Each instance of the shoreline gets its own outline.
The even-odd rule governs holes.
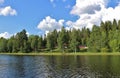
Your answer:
[[[59,56],[66,55],[71,56],[69,55],[73,56],[71,55],[82,55],[80,56],[87,55],[89,56],[94,55],[120,55],[120,52],[108,53],[94,53],[86,52],[84,53],[0,53],[0,55],[12,55],[25,56],[25,55],[32,56],[49,56],[53,55],[51,56],[57,55],[61,55]]]

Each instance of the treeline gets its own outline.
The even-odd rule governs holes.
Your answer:
[[[36,35],[32,35],[28,36],[25,29],[8,39],[2,38],[0,38],[0,52],[11,52],[9,53],[16,52],[23,52],[27,53],[32,52],[87,52],[85,51],[92,52],[120,52],[120,20],[117,22],[114,18],[113,22],[109,21],[105,22],[101,22],[100,26],[98,26],[94,25],[92,29],[93,30],[86,29],[88,28],[78,29],[67,30],[63,27],[59,32],[56,30],[50,32],[46,35],[44,37]],[[83,48],[86,47],[88,48]]]

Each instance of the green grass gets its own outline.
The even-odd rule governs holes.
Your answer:
[[[47,53],[0,53],[0,55],[120,55],[120,53],[119,52],[109,53],[104,53],[106,52],[102,53],[95,53],[91,52],[93,53],[88,52],[80,53],[76,52],[78,53],[65,53],[55,52],[53,53],[49,52],[51,53],[45,52]]]

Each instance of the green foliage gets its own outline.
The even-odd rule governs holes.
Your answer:
[[[75,29],[73,29],[71,35],[70,34],[71,39],[70,42],[70,46],[71,50],[75,52],[78,51],[79,51],[79,42],[77,36],[78,38],[77,30]]]
[[[101,52],[109,52],[109,49],[107,48],[101,48]]]
[[[117,23],[117,21],[114,19],[113,21],[112,30],[116,30],[118,28]]]
[[[7,40],[4,38],[0,38],[0,52],[7,52]]]
[[[0,38],[0,52],[18,52],[22,52],[26,53],[31,52],[41,52],[50,51],[57,52],[55,51],[66,52],[82,52],[86,51],[93,52],[120,52],[120,20],[118,21],[114,19],[113,22],[109,21],[103,22],[101,22],[100,26],[98,26],[94,25],[92,29],[93,30],[86,29],[88,28],[76,29],[72,29],[68,31],[63,27],[62,27],[61,31],[53,30],[55,31],[50,32],[42,37],[37,35],[32,35],[28,36],[26,33],[26,30],[24,29],[20,32],[19,32],[15,35],[8,39],[2,38]],[[82,48],[80,46],[86,46]],[[85,48],[86,47],[88,48]]]
[[[93,52],[100,52],[101,44],[101,37],[100,28],[99,27],[94,25],[92,31],[90,35],[90,37],[88,41],[88,47],[89,47],[88,51]]]
[[[13,46],[13,42],[12,38],[10,39],[9,39],[7,44],[7,48],[9,52],[12,52]]]
[[[47,39],[47,48],[52,51],[53,48],[54,50],[54,38],[53,34],[49,33],[48,32]]]
[[[65,51],[63,50],[69,46],[67,46],[69,41],[68,39],[68,35],[64,27],[61,29],[61,32],[59,32],[58,39],[57,38],[58,45],[58,49],[59,47],[60,51]]]
[[[38,40],[38,51],[41,51],[42,47],[43,41],[42,37],[39,37]]]
[[[36,36],[33,36],[31,43],[31,47],[34,52],[37,52],[38,50],[38,40],[39,36],[35,35]]]
[[[115,40],[111,40],[109,43],[110,46],[113,52],[117,52],[118,51],[117,44],[117,39],[113,39]]]

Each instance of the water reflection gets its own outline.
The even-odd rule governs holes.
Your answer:
[[[120,57],[118,56],[6,56],[0,55],[0,78],[120,78],[120,61],[119,63]]]
[[[0,56],[0,78],[13,78],[20,77],[24,76],[24,68],[23,64],[24,64],[23,58],[19,57],[15,58],[17,57],[11,56]]]

